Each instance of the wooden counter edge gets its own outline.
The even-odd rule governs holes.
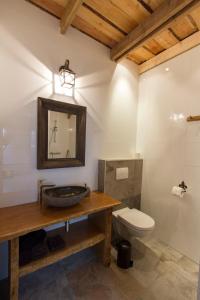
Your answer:
[[[71,220],[75,218],[78,218],[85,215],[86,216],[95,213],[103,211],[108,209],[112,209],[113,207],[117,206],[122,203],[121,202],[103,193],[97,192],[96,191],[91,193],[92,194],[99,194],[103,196],[106,196],[112,200],[114,200],[112,204],[105,205],[101,207],[97,207],[96,209],[92,208],[87,210],[87,213],[80,210],[80,212],[78,213],[73,213],[70,215],[64,217],[56,218],[55,219],[51,221],[47,221],[37,226],[33,226],[26,229],[13,232],[0,236],[0,242],[11,240],[15,238],[19,237],[30,232],[34,231],[56,224],[64,222]],[[33,202],[31,203],[14,206],[10,207],[13,209],[15,207],[29,206],[37,203],[38,202]],[[8,206],[7,209],[9,208]]]

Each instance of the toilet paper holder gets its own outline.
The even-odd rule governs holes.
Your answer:
[[[179,187],[183,189],[183,192],[186,192],[187,188],[188,188],[184,181],[182,181],[179,185]]]

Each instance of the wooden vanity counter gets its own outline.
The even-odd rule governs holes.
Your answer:
[[[55,224],[76,218],[86,215],[92,214],[100,211],[108,209],[120,204],[120,202],[102,193],[92,192],[89,197],[87,197],[78,204],[72,207],[66,208],[49,208],[41,209],[38,202],[10,207],[0,208],[0,242],[18,237],[32,231],[40,229],[50,225]]]
[[[10,290],[10,300],[18,300],[19,277],[30,273],[89,247],[99,244],[102,254],[103,262],[106,267],[110,264],[111,236],[112,218],[112,208],[120,204],[120,202],[102,193],[96,192],[92,192],[89,197],[84,198],[79,204],[69,208],[43,208],[41,209],[38,203],[31,203],[12,207],[0,208],[0,242],[7,240],[9,241],[9,268]],[[66,242],[66,247],[60,250],[53,252],[51,252],[46,256],[21,267],[19,265],[19,237],[27,233],[55,224],[68,221],[82,216],[88,216],[88,220],[81,221],[70,225],[69,232],[66,234],[63,228],[54,230],[48,233],[50,235],[60,233]]]

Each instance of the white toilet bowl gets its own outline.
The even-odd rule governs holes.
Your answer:
[[[114,228],[121,237],[127,239],[134,237],[145,237],[152,233],[152,230],[153,232],[155,226],[155,222],[151,217],[144,213],[136,209],[131,209],[127,207],[122,209],[113,212],[114,222]]]

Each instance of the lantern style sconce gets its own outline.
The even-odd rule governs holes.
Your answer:
[[[72,88],[75,86],[75,75],[76,75],[69,67],[69,60],[66,60],[64,65],[59,68],[59,72],[60,76],[61,84],[62,87],[71,89]]]

